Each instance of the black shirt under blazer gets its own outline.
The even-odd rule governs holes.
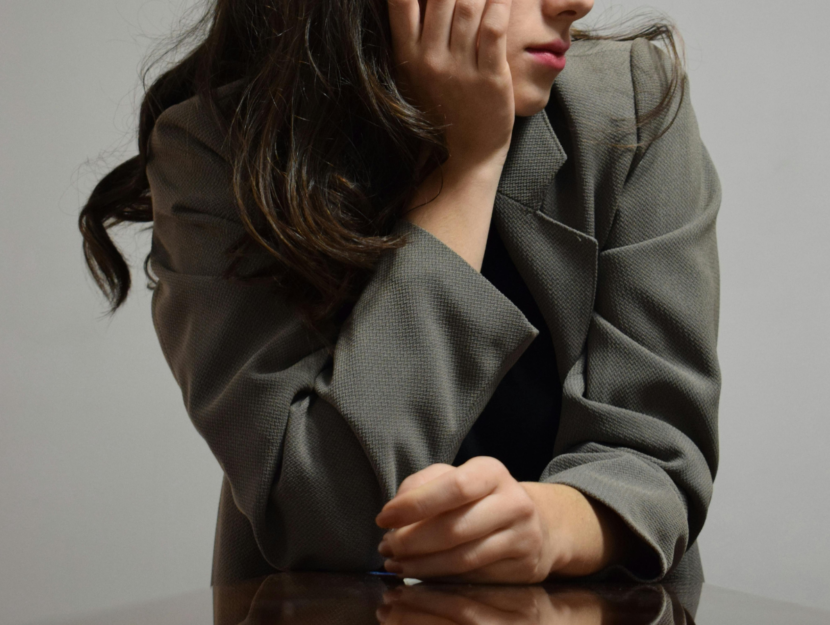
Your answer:
[[[501,380],[464,439],[452,464],[457,467],[475,456],[488,456],[498,458],[506,467],[517,481],[536,481],[551,460],[560,417],[562,388],[557,369],[553,340],[543,315],[527,285],[512,260],[496,228],[491,222],[480,274],[486,278],[518,307],[539,333]],[[549,106],[556,102],[551,98]]]
[[[159,280],[151,306],[161,348],[182,391],[186,410],[224,470],[217,523],[212,582],[223,583],[284,569],[377,570],[383,565],[377,546],[382,536],[373,519],[405,477],[433,463],[449,463],[502,378],[540,332],[511,300],[437,237],[403,219],[393,229],[408,234],[408,245],[383,256],[351,314],[339,330],[333,360],[281,299],[265,286],[245,286],[219,278],[229,259],[222,252],[243,232],[231,193],[229,159],[220,132],[194,98],[167,109],[154,126],[148,171],[155,216],[150,267]],[[641,130],[616,120],[652,110],[668,81],[668,56],[645,39],[632,42],[575,41],[551,91],[562,117],[549,121],[545,111],[517,120],[494,206],[493,223],[541,311],[553,341],[562,390],[561,417],[552,454],[538,481],[567,484],[613,508],[641,539],[635,560],[592,575],[647,581],[703,578],[696,540],[704,524],[718,462],[717,417],[721,380],[716,348],[719,306],[719,270],[715,225],[721,199],[720,181],[700,136],[690,98]],[[613,147],[653,138],[678,113],[669,131],[645,150]]]

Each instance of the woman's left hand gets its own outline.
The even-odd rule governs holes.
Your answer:
[[[474,457],[459,467],[443,464],[434,464],[410,476],[403,481],[395,497],[386,504],[375,520],[381,528],[391,528],[379,547],[380,553],[388,558],[385,568],[404,577],[419,578],[450,578],[457,581],[508,583],[539,583],[571,558],[568,535],[555,529],[556,521],[538,505],[525,483],[517,482],[502,463],[493,457]]]

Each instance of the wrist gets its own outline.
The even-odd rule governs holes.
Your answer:
[[[497,186],[505,165],[507,154],[499,152],[478,159],[460,158],[450,158],[441,166],[445,173],[445,177],[452,181],[461,180],[478,180],[492,182]]]
[[[409,204],[409,209],[416,207],[420,208],[420,204],[438,196],[439,192],[442,194],[450,192],[455,188],[474,186],[480,189],[491,190],[494,196],[504,168],[504,159],[499,157],[492,158],[476,161],[450,159],[434,169],[423,179]]]
[[[502,165],[499,161],[489,160],[472,164],[465,162],[446,163],[429,174],[416,189],[401,217],[428,231],[460,256],[478,272],[481,268],[489,232],[495,199],[502,171]]]
[[[525,489],[537,505],[541,517],[547,528],[551,567],[550,573],[552,577],[571,577],[589,575],[597,572],[612,564],[626,563],[633,533],[614,511],[595,499],[586,496],[579,490],[564,484],[521,482]]]

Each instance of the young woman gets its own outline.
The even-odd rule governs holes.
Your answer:
[[[80,217],[87,263],[115,311],[129,292],[130,271],[106,231],[122,221],[153,221],[153,243],[144,267],[154,289],[152,312],[161,347],[180,387],[188,413],[223,468],[212,582],[223,583],[285,569],[390,571],[403,576],[479,582],[531,583],[558,577],[652,581],[703,578],[696,540],[705,520],[718,461],[717,426],[720,374],[716,350],[719,286],[715,223],[721,197],[719,180],[699,134],[672,28],[660,22],[610,37],[571,28],[592,9],[592,0],[261,0],[216,0],[192,34],[199,39],[188,56],[152,83],[141,109],[138,156],[117,167],[97,185]]]

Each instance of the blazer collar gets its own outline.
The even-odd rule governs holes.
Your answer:
[[[532,210],[536,210],[540,207],[546,190],[559,170],[568,158],[548,119],[546,112],[543,110],[529,117],[515,117],[511,143],[498,187],[498,193],[510,198]]]
[[[562,214],[574,214],[588,207],[572,205],[581,194],[569,192],[558,193],[556,189],[565,189],[576,181],[566,181],[564,185],[552,184],[568,158],[548,119],[546,111],[542,110],[531,117],[516,117],[510,147],[499,184],[495,201],[492,227],[496,227],[510,256],[531,292],[547,323],[552,336],[560,382],[564,382],[566,375],[577,361],[585,343],[593,309],[597,276],[598,248],[597,240],[590,234],[568,226],[552,216]],[[566,202],[569,206],[557,206]]]

